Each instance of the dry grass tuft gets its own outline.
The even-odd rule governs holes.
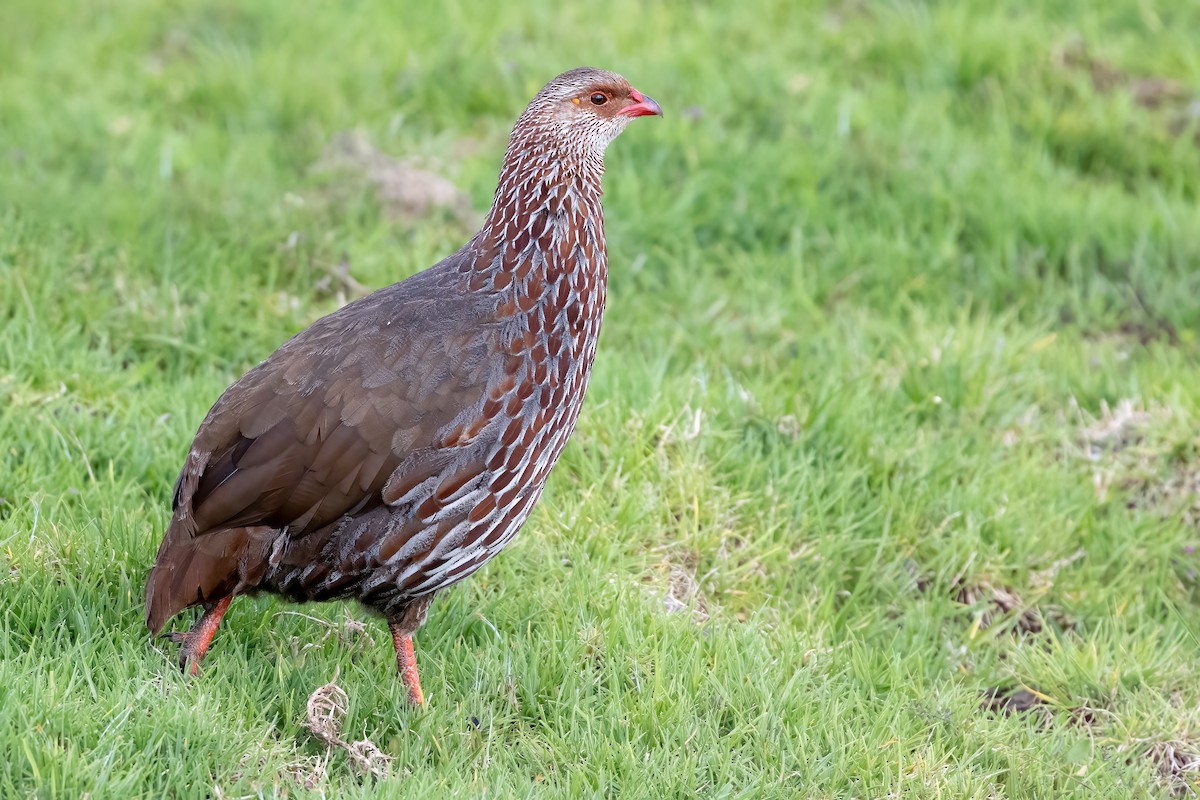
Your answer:
[[[338,748],[345,751],[354,770],[361,775],[369,774],[377,778],[385,778],[388,774],[390,758],[368,739],[348,743],[341,736],[343,719],[348,710],[348,698],[344,690],[336,684],[336,674],[334,680],[320,687],[311,694],[307,703],[304,727],[330,749]]]
[[[1200,784],[1200,747],[1193,741],[1172,740],[1152,742],[1145,752],[1145,758],[1149,759],[1156,769],[1161,783],[1174,797],[1197,797]]]
[[[696,558],[688,557],[680,561],[666,557],[652,568],[652,574],[645,579],[650,583],[658,585],[650,590],[657,596],[661,591],[664,610],[669,613],[689,612],[697,623],[706,622],[710,617],[707,603],[696,574]]]
[[[308,791],[315,791],[325,780],[327,772],[327,762],[325,758],[314,756],[290,763],[283,768],[281,774],[290,781],[301,786]]]

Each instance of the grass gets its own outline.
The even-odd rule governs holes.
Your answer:
[[[650,4],[337,3],[8,0],[0,8],[0,693],[0,796],[41,798],[310,796],[983,798],[1183,796],[1200,788],[1200,556],[1200,118],[1199,5],[1154,0]],[[440,596],[416,644],[430,707],[406,708],[381,624],[347,603],[297,607],[266,599],[235,602],[198,681],[184,678],[142,628],[144,578],[167,520],[172,482],[197,424],[222,389],[286,338],[349,297],[328,275],[343,262],[354,281],[375,288],[407,276],[459,246],[488,202],[509,124],[545,79],[581,62],[618,69],[663,103],[667,118],[638,122],[609,150],[606,201],[612,270],[609,309],[589,401],[575,436],[521,538],[477,577]],[[351,129],[447,178],[468,194],[475,216],[389,217],[369,186],[311,170],[335,135]],[[343,749],[328,750],[303,727],[309,694],[334,679],[348,694],[343,739],[369,739],[391,758],[389,778],[359,777]],[[982,692],[999,691],[1016,705],[1027,710],[989,710]]]

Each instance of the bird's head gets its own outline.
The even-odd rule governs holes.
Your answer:
[[[583,150],[581,154],[591,158],[600,158],[608,144],[618,136],[632,119],[639,116],[662,115],[662,110],[656,101],[640,92],[620,75],[595,68],[581,67],[566,72],[551,80],[534,98],[514,129],[514,137],[526,125],[541,134],[552,132],[558,140]]]

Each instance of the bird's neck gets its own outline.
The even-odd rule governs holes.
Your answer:
[[[514,352],[532,351],[539,336],[546,340],[546,353],[566,346],[585,375],[593,357],[605,304],[607,268],[600,184],[604,165],[581,163],[551,149],[512,143],[505,160],[495,198],[482,230],[467,247],[472,256],[461,263],[468,290],[491,293],[496,299],[496,318],[515,322],[506,332]]]
[[[546,272],[552,281],[558,273],[580,269],[593,272],[605,270],[604,229],[601,182],[604,169],[602,158],[585,152],[573,152],[555,144],[552,135],[513,135],[503,163],[495,196],[480,234],[486,240],[477,243],[492,254],[490,268],[524,273],[532,267]]]
[[[493,226],[518,213],[534,214],[539,210],[538,201],[554,203],[556,192],[574,192],[583,200],[599,207],[604,167],[602,153],[593,151],[586,143],[565,135],[548,123],[521,120],[508,143],[488,220]]]

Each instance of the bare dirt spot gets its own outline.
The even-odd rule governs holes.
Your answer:
[[[1088,72],[1092,84],[1096,91],[1105,94],[1117,91],[1129,91],[1135,103],[1144,108],[1153,109],[1185,103],[1193,98],[1193,92],[1176,80],[1160,76],[1141,76],[1129,73],[1102,59],[1093,55],[1085,42],[1076,41],[1061,49],[1056,55],[1056,61],[1066,69]]]
[[[1045,568],[1028,572],[1028,585],[1023,594],[1013,587],[982,575],[969,579],[959,575],[950,583],[953,600],[965,607],[972,616],[971,637],[994,626],[1007,623],[1007,632],[1018,634],[1039,634],[1050,624],[1062,631],[1075,629],[1075,621],[1059,606],[1040,602],[1052,590],[1059,572],[1086,556],[1086,551],[1081,548],[1068,556],[1055,560]],[[930,577],[918,575],[914,564],[910,569],[918,592],[929,592],[935,583]]]
[[[1098,501],[1105,502],[1117,494],[1124,498],[1127,508],[1149,512],[1164,517],[1180,515],[1189,526],[1200,529],[1200,460],[1196,459],[1198,441],[1180,439],[1181,434],[1172,430],[1179,427],[1170,409],[1164,406],[1149,406],[1141,401],[1127,398],[1119,401],[1114,408],[1102,401],[1099,416],[1093,416],[1072,405],[1079,419],[1080,432],[1077,454],[1093,464],[1093,485]]]
[[[341,738],[343,720],[348,710],[348,698],[344,690],[336,684],[336,674],[334,680],[314,691],[308,699],[304,726],[329,749],[340,749],[345,751],[354,770],[361,775],[369,774],[377,778],[383,778],[387,776],[391,759],[369,740],[348,742]]]
[[[1159,480],[1148,481],[1138,484],[1133,498],[1130,502],[1130,508],[1143,508],[1152,510],[1165,516],[1178,513],[1187,525],[1195,529],[1200,529],[1200,465],[1189,461],[1181,461],[1172,464],[1167,476]]]
[[[1013,588],[1002,585],[993,585],[987,578],[974,582],[962,584],[954,594],[954,599],[969,609],[975,618],[974,630],[985,631],[1008,616],[1012,618],[1011,632],[1040,633],[1045,626],[1041,612],[1022,598]]]
[[[780,417],[776,421],[776,429],[779,434],[794,442],[798,440],[803,432],[803,425],[795,415],[788,414]]]
[[[1042,695],[1023,687],[1014,688],[988,688],[981,691],[981,708],[993,713],[1002,713],[1008,715],[1038,711],[1048,716],[1048,710]]]
[[[1200,94],[1177,80],[1163,76],[1132,74],[1092,54],[1084,41],[1074,41],[1054,53],[1054,62],[1064,70],[1087,73],[1094,90],[1103,95],[1121,91],[1128,93],[1136,105],[1148,111],[1165,110],[1171,112],[1168,129],[1173,136],[1180,136],[1192,130],[1196,143],[1200,143]]]
[[[394,220],[408,220],[426,217],[437,210],[448,211],[465,221],[471,212],[470,198],[450,181],[437,173],[415,166],[411,161],[390,156],[377,149],[366,132],[356,130],[336,134],[311,169],[315,173],[349,177],[374,188],[376,198],[388,215]]]
[[[831,32],[840,30],[846,25],[855,21],[872,19],[874,14],[870,3],[865,0],[841,0],[841,2],[834,3],[826,12],[823,18],[823,27]]]
[[[1154,743],[1146,755],[1156,766],[1162,780],[1176,796],[1197,796],[1197,788],[1200,784],[1200,749],[1195,742],[1170,741]]]
[[[987,630],[1002,615],[1016,613],[1014,628],[1026,632],[1040,632],[1043,628],[1040,616],[1032,609],[1027,607],[1023,599],[1010,587],[993,585],[985,579],[979,582],[965,585],[956,592],[954,600],[970,608],[983,607],[978,613],[978,629]]]
[[[1164,341],[1173,346],[1177,346],[1180,342],[1180,337],[1177,328],[1167,319],[1152,316],[1144,321],[1127,321],[1118,326],[1115,333],[1129,341],[1135,341],[1143,347],[1157,341]]]
[[[980,709],[993,714],[1037,714],[1042,724],[1048,726],[1063,719],[1056,712],[1066,712],[1066,720],[1070,725],[1086,729],[1094,741],[1108,742],[1103,746],[1106,751],[1114,744],[1116,753],[1123,754],[1125,763],[1133,765],[1147,759],[1153,766],[1160,784],[1172,797],[1195,797],[1200,795],[1200,742],[1189,738],[1161,739],[1128,739],[1115,743],[1105,730],[1109,721],[1118,722],[1116,715],[1107,710],[1084,705],[1072,708],[1055,707],[1053,700],[1040,692],[1023,686],[1014,687],[988,688],[980,691]]]
[[[147,72],[153,75],[161,74],[165,68],[176,63],[194,61],[196,57],[196,48],[191,35],[185,30],[178,28],[172,28],[165,33],[150,51],[145,60],[144,67]]]

